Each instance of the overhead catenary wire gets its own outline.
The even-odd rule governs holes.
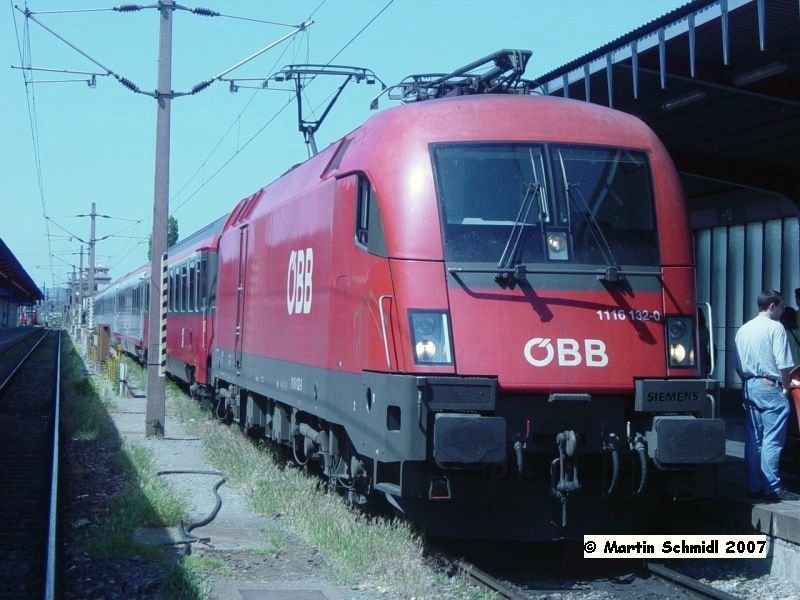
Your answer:
[[[15,9],[25,15],[27,21],[32,21],[101,69],[108,75],[112,76],[122,85],[135,93],[146,95],[157,98],[159,94],[152,92],[144,91],[130,79],[121,75],[105,65],[34,17],[34,13],[27,8],[23,10],[14,4]],[[294,26],[294,30],[290,32],[238,62],[216,75],[195,85],[187,92],[180,93],[172,92],[173,97],[195,94],[205,89],[226,75],[261,55],[265,52],[311,26],[314,22],[309,19],[300,24]],[[142,8],[159,8],[159,5],[140,6],[136,5],[126,5],[118,8],[125,11],[138,10]],[[188,12],[204,16],[214,16],[212,11],[205,9],[195,9]],[[175,6],[179,9],[186,7]]]
[[[33,17],[27,7],[23,10],[13,4],[13,0],[10,4],[28,18],[83,56],[111,76],[115,77],[119,81],[134,92],[143,93],[133,82],[115,72],[57,34],[51,29]],[[290,98],[285,104],[278,108],[275,114],[269,119],[251,136],[240,147],[237,143],[237,150],[207,179],[185,200],[180,204],[178,208],[182,207],[211,181],[223,170],[248,146],[292,103]],[[394,0],[390,0],[357,32],[347,42],[326,64],[329,64],[345,51],[377,18],[387,10]],[[218,78],[241,66],[247,61],[253,59],[270,48],[265,48],[216,76]],[[323,0],[314,10],[309,17],[313,16],[326,2]],[[229,130],[241,122],[237,120],[231,126]],[[48,242],[49,240],[49,221],[45,221],[48,228]],[[203,163],[199,170],[203,170],[207,164]],[[299,31],[305,31],[306,27],[300,26]],[[41,162],[37,151],[36,152],[37,162]],[[196,86],[190,93],[199,91]],[[234,15],[223,15],[227,17],[234,17]],[[123,7],[129,9],[133,5]],[[306,51],[308,52],[308,37]],[[305,84],[311,84],[313,79]],[[35,130],[35,124],[31,128]],[[42,211],[46,216],[46,210]],[[26,31],[28,25],[26,20]],[[274,22],[271,24],[280,24]]]
[[[218,13],[217,17],[218,16],[238,20],[261,23],[289,27],[294,27],[297,25],[267,20],[244,17],[233,15]]]
[[[35,87],[23,70],[23,76],[26,98],[35,168],[37,176],[38,189],[43,218],[45,219],[45,234],[47,238],[48,254],[52,254],[52,241],[47,214],[41,156],[35,98]],[[11,10],[20,61],[23,65],[30,64],[31,56],[29,28],[26,19],[22,41],[20,37],[13,0],[10,0]],[[55,287],[56,279],[53,261],[49,259],[49,269],[53,286]]]
[[[126,4],[117,6],[98,8],[69,9],[38,11],[31,11],[30,14],[41,15],[68,14],[98,12],[136,12],[147,9],[155,9],[160,8],[158,4],[141,5],[135,4]],[[273,21],[220,13],[211,9],[200,7],[191,8],[174,4],[174,9],[187,11],[199,16],[218,17],[233,19],[279,26],[294,27],[295,25]]]
[[[15,5],[14,8],[26,16],[26,21],[32,21],[78,53],[101,69],[107,74],[112,76],[124,86],[134,92],[150,95],[150,93],[141,91],[138,86],[129,79],[117,73],[88,54],[34,17],[30,10],[26,9],[24,10]]]
[[[176,211],[181,208],[194,197],[207,185],[251,143],[292,103],[293,99],[291,98],[283,105],[282,105],[274,115],[239,148],[209,177],[202,182],[187,198],[176,207]],[[390,7],[394,0],[389,0],[367,23],[346,42],[338,52],[328,60],[325,66],[328,66],[340,55]],[[303,91],[316,79],[316,75],[311,77],[307,83],[303,86]],[[309,19],[325,4],[325,0],[310,14]],[[185,189],[186,185],[181,190]],[[203,167],[201,166],[198,171]]]
[[[178,191],[172,195],[171,201],[175,201],[188,186],[192,181],[206,166],[211,158],[224,141],[236,125],[237,127],[237,152],[240,148],[239,142],[239,138],[241,119],[257,96],[259,90],[264,88],[258,88],[252,94],[245,105],[239,113],[233,120],[226,131],[217,142],[206,157]],[[278,63],[291,46],[286,46],[274,63],[270,71],[274,71]],[[186,203],[188,199],[177,206],[176,211]],[[296,42],[293,38],[292,45]]]
[[[290,32],[264,47],[255,52],[207,80],[201,82],[192,87],[188,94],[195,94],[205,89],[216,81],[220,80],[226,75],[246,64],[281,43],[293,37],[298,33],[304,31],[315,22],[309,19],[295,27],[294,31]]]
[[[26,17],[25,25],[26,39],[29,43],[30,37],[28,33],[30,20],[55,37],[63,43],[101,69],[103,73],[92,74],[93,78],[89,82],[91,86],[94,82],[94,75],[105,75],[112,76],[133,92],[157,97],[156,93],[142,91],[133,81],[119,74],[65,38],[33,16],[35,14],[52,14],[65,11],[43,11],[39,13],[33,13],[26,4],[24,9],[14,4],[12,0],[10,4],[16,28],[16,10]],[[314,22],[309,19],[301,24],[293,26],[294,30],[235,64],[211,79],[194,86],[188,94],[193,94],[203,89],[226,74],[238,68],[259,56],[268,50],[299,33],[306,30]],[[28,110],[32,113],[30,121],[35,152],[35,159],[40,170],[41,163],[40,154],[38,148],[38,128],[35,117],[35,111]],[[122,12],[129,12],[146,8],[160,8],[160,3],[146,6],[134,5],[125,5],[112,8]],[[220,14],[208,9],[190,9],[192,13],[204,16],[216,16]],[[30,60],[26,63],[17,35],[23,69],[31,70]],[[50,238],[49,225],[46,210],[42,210],[45,216],[49,243]],[[31,85],[32,81],[25,75],[26,91]],[[186,94],[172,92],[172,96],[175,97]],[[174,5],[176,9],[188,10],[182,6]],[[55,275],[51,265],[51,274],[55,282]],[[72,236],[78,238],[72,232],[66,231]],[[40,188],[42,188],[42,179],[40,175]],[[285,25],[277,22],[271,23],[278,25]],[[235,15],[224,15],[229,18]],[[29,97],[29,107],[31,102]]]
[[[67,14],[76,13],[99,12],[106,12],[118,10],[118,7],[109,7],[107,8],[98,8],[76,9],[64,9],[60,10],[40,11],[31,11],[30,15],[31,14],[36,14],[40,15],[45,14]]]
[[[207,179],[189,196],[180,204],[176,207],[176,211],[186,204],[190,200],[193,198],[229,164],[249,145],[288,107],[292,104],[293,99],[289,98],[285,104],[279,108],[277,112],[257,131],[239,148]]]

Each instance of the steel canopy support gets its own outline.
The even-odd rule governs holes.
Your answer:
[[[665,31],[663,27],[658,30],[658,43],[659,65],[660,85],[662,90],[666,88],[666,59],[665,36]]]
[[[720,0],[722,42],[723,60],[723,64],[728,67],[729,64],[729,17],[728,0]]]
[[[696,41],[695,18],[694,12],[688,16],[688,33],[689,49],[690,71],[690,76],[695,79],[696,73]]]
[[[590,67],[588,63],[584,65],[584,80],[585,102],[591,102],[591,76]]]

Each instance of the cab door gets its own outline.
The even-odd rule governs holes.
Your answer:
[[[248,225],[240,226],[239,234],[238,263],[236,307],[234,356],[235,366],[237,370],[241,370],[242,366],[242,355],[244,331],[245,294],[246,278],[248,235]]]
[[[351,371],[370,370],[388,372],[399,370],[395,331],[397,322],[397,314],[378,201],[374,189],[366,175],[358,173],[337,179],[334,221],[333,260],[334,272],[331,328],[329,358],[335,368]]]

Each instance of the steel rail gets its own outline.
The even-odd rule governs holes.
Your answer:
[[[686,575],[660,564],[646,562],[645,565],[648,571],[661,578],[698,593],[706,597],[718,600],[740,600],[740,597],[725,591],[712,587]]]
[[[48,541],[45,578],[45,600],[53,600],[55,596],[55,585],[57,577],[56,565],[57,541],[57,524],[59,472],[59,455],[60,389],[61,349],[62,331],[59,331],[56,355],[56,363],[53,424],[51,481],[50,492]]]
[[[500,598],[504,598],[508,600],[525,600],[529,597],[518,592],[509,586],[471,564],[461,560],[457,562],[457,567],[460,574],[470,582],[480,587],[496,593]]]
[[[50,332],[45,331],[28,352],[17,364],[12,371],[0,385],[0,394],[4,391],[7,385],[37,348],[47,336]]]

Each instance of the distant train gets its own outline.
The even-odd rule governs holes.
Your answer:
[[[39,313],[38,306],[32,305],[19,306],[19,324],[23,326],[30,325],[39,325]]]
[[[639,119],[604,107],[566,99],[507,94],[462,96],[410,103],[380,112],[348,135],[241,202],[231,212],[169,251],[168,371],[241,424],[293,449],[297,461],[317,460],[326,478],[358,503],[378,493],[432,533],[452,536],[541,539],[628,528],[637,509],[663,498],[708,496],[714,493],[714,464],[724,460],[725,424],[718,417],[718,383],[702,377],[691,235],[678,176],[663,145]],[[114,340],[144,361],[147,344],[148,268],[141,268],[111,285],[96,301],[97,322],[109,326]]]

